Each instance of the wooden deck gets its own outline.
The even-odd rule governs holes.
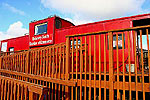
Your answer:
[[[106,100],[150,100],[150,65],[149,42],[149,31],[150,25],[147,26],[143,26],[125,29],[105,31],[94,33],[89,33],[81,34],[66,36],[66,43],[59,44],[51,46],[44,47],[37,49],[33,49],[26,51],[22,51],[14,53],[13,52],[9,52],[1,54],[0,61],[0,81],[1,91],[0,95],[2,100],[31,100],[35,99],[48,100]],[[142,48],[138,54],[135,48],[131,54],[131,46],[136,47],[136,33],[138,30],[140,40],[142,41],[143,30],[146,30],[147,44],[147,52],[146,55]],[[118,44],[119,40],[118,35],[121,34],[122,40],[126,39],[128,45],[124,45],[126,41],[122,41],[122,48],[121,53]],[[114,32],[116,35],[116,48],[114,53],[113,42]],[[140,42],[140,47],[143,47],[144,43]],[[126,70],[132,68],[134,64],[134,70]],[[137,55],[139,55],[141,59],[137,59]],[[127,37],[123,36],[127,33]],[[145,63],[145,59],[148,61]],[[39,91],[45,91],[43,92],[37,92]],[[130,34],[132,34],[132,38]]]

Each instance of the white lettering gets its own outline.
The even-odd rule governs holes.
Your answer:
[[[44,35],[36,37],[32,37],[32,41],[44,39],[49,38],[49,37],[48,33],[47,35]]]

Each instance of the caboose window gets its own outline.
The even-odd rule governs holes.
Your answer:
[[[122,41],[123,43],[122,38],[122,34],[118,34],[118,49],[122,49]],[[117,47],[116,35],[113,35],[113,49],[116,49]],[[124,49],[125,47],[125,34],[124,36]],[[109,36],[108,38],[108,50],[109,48]]]
[[[35,26],[35,35],[38,35],[47,33],[47,23],[41,23],[43,24],[39,24]]]
[[[7,50],[7,42],[2,42],[1,49],[2,52],[6,52]]]
[[[118,34],[118,49],[122,49],[122,34]],[[116,49],[117,47],[116,35],[113,35],[113,49]],[[125,38],[125,37],[124,36],[124,38]],[[124,42],[125,44],[125,41]]]

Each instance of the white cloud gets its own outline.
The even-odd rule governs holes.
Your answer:
[[[63,18],[71,22],[76,25],[84,24],[92,22],[93,21],[87,20],[82,20],[76,17],[72,18],[73,19],[69,18]]]
[[[25,12],[18,9],[6,3],[2,3],[4,4],[2,5],[14,13],[16,13],[20,15],[25,15]]]
[[[22,36],[26,33],[28,33],[28,30],[24,28],[23,29],[23,25],[22,22],[18,21],[10,25],[7,31],[5,32],[0,32],[0,40],[2,40],[16,37],[21,36]]]
[[[44,6],[45,7],[51,9],[53,8],[58,10],[64,13],[67,13],[79,16],[82,19],[88,19],[86,20],[93,19],[102,19],[118,17],[127,15],[128,14],[136,14],[142,11],[142,6],[145,0],[41,0],[41,2]]]

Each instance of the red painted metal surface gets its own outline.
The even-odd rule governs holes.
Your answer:
[[[10,48],[14,48],[14,51],[27,50],[29,49],[29,35],[25,35],[25,36],[18,37],[4,40],[1,41],[0,51],[1,50],[2,44],[2,43],[6,42],[4,43],[7,43],[7,52],[8,52]]]
[[[29,38],[28,36],[17,38],[6,40],[1,41],[8,41],[7,52],[10,47],[15,47],[15,51],[20,50],[28,49],[31,48],[35,48],[48,45],[56,44],[60,43],[65,42],[65,36],[67,35],[78,34],[94,32],[111,30],[116,29],[128,28],[133,27],[133,21],[143,19],[150,18],[150,14],[142,14],[144,15],[140,15],[128,17],[119,18],[115,19],[102,21],[86,24],[75,26],[70,22],[55,16],[41,20],[29,23]],[[38,35],[35,35],[35,26],[43,23],[47,23],[47,33]],[[128,45],[127,34],[125,33],[124,32],[125,36],[125,57],[124,61],[128,60]],[[131,63],[134,63],[134,57],[133,50],[134,52],[132,34],[131,32],[130,37],[131,38],[130,40],[131,46],[130,44],[131,52]],[[110,53],[109,52],[108,47],[108,38],[106,35],[106,54]],[[122,60],[122,49],[119,49],[119,62],[123,61]],[[58,20],[61,22],[61,26],[58,28],[56,28],[56,20]],[[114,58],[114,66],[116,66],[116,56],[113,56]],[[103,53],[102,55],[101,53],[102,59],[102,65],[104,61]],[[109,60],[110,59],[106,58],[107,64],[108,67]],[[114,49],[113,51],[114,55],[116,55],[116,50]],[[91,50],[92,54],[94,53],[93,49]],[[103,41],[103,37],[102,35],[101,42]],[[94,44],[90,47],[94,48]],[[104,51],[104,50],[102,47],[102,54]],[[103,47],[103,43],[100,45]],[[95,50],[98,52],[98,49]],[[121,66],[120,69],[121,70],[122,70]],[[97,63],[95,64],[98,64],[98,60]],[[99,41],[97,40],[96,40],[97,42]],[[93,60],[93,55],[92,58]],[[88,39],[87,41],[89,41]],[[96,59],[98,59],[97,57]]]
[[[47,18],[43,20],[35,21],[37,22],[32,22],[29,24],[30,28],[29,31],[30,29],[29,35],[30,33],[29,44],[30,48],[36,47],[40,47],[42,46],[55,44],[55,36],[56,38],[55,34],[55,30],[59,30],[56,28],[56,22],[58,21],[60,22],[60,26],[58,26],[58,28],[62,28],[72,26],[74,25],[70,22],[62,19],[58,17],[54,16],[54,17]],[[35,34],[35,26],[43,23],[47,23],[47,33],[36,35]]]

